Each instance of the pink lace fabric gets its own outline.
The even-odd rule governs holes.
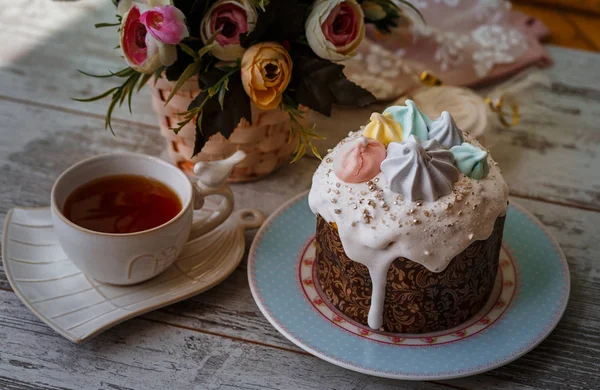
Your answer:
[[[427,24],[416,22],[409,26],[398,29],[389,35],[381,36],[371,29],[357,56],[346,62],[346,72],[350,79],[372,92],[381,100],[394,99],[421,85],[417,76],[425,70],[449,85],[474,87],[505,79],[532,65],[543,67],[551,65],[552,61],[539,41],[549,35],[548,29],[538,20],[511,10],[509,2],[498,0],[412,0],[413,5],[420,10]],[[401,5],[413,20],[417,18],[411,10]]]

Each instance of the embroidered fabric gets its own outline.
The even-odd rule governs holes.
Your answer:
[[[368,30],[368,37],[356,57],[346,62],[348,76],[358,84],[370,90],[381,100],[393,99],[418,84],[418,75],[423,71],[428,71],[448,85],[475,85],[486,79],[496,79],[500,76],[512,74],[534,63],[547,64],[550,60],[537,40],[547,34],[543,25],[536,20],[511,11],[510,3],[502,0],[413,0],[412,4],[422,13],[425,23],[406,5],[398,4],[413,22],[397,29],[388,35],[380,35],[374,30]]]
[[[511,25],[509,17],[510,3],[502,0],[416,0],[415,5],[422,13],[426,23],[412,23],[408,29],[412,39],[406,47],[394,53],[427,65],[435,75],[450,71],[454,68],[471,66],[479,78],[486,76],[494,65],[513,62],[527,49],[527,40],[519,30]],[[404,32],[400,30],[395,34]]]

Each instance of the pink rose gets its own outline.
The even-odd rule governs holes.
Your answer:
[[[243,57],[245,50],[240,44],[240,35],[253,31],[257,20],[257,12],[253,3],[251,0],[218,0],[207,12],[202,21],[200,29],[201,37],[205,44],[216,34],[215,40],[217,44],[211,51],[214,56],[223,61],[233,61]]]
[[[169,6],[158,6],[142,14],[140,18],[141,23],[145,25],[149,33],[157,40],[165,44],[176,45],[180,43],[182,39],[189,35],[185,22],[185,18],[183,14],[180,10],[173,6],[167,5]]]
[[[352,6],[345,2],[336,6],[332,11],[322,27],[325,37],[337,47],[344,47],[356,40],[358,32],[357,16],[352,7]]]
[[[120,43],[121,49],[129,65],[136,70],[142,73],[152,73],[161,66],[168,66],[174,63],[177,58],[176,45],[189,35],[184,16],[180,10],[170,4],[170,0],[148,0],[143,2],[126,0],[119,3],[119,11],[124,12],[122,16]]]
[[[314,5],[306,23],[306,31],[307,39],[311,48],[319,57],[334,61],[340,61],[353,56],[364,38],[365,34],[364,15],[361,7],[356,0],[317,0]]]

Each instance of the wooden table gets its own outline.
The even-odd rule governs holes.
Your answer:
[[[331,365],[304,352],[285,339],[262,316],[250,295],[244,263],[220,286],[188,300],[123,323],[83,345],[71,344],[42,323],[14,295],[0,267],[0,388],[15,389],[93,388],[98,389],[158,388],[331,389],[455,389],[598,388],[600,381],[600,123],[600,55],[550,46],[556,65],[545,72],[553,79],[551,91],[534,95],[530,100],[542,109],[524,103],[522,124],[512,129],[495,129],[490,136],[493,154],[500,164],[513,194],[511,201],[519,203],[538,217],[559,241],[569,261],[572,278],[571,300],[565,315],[555,331],[531,353],[506,366],[483,375],[458,380],[413,383],[369,377]],[[85,0],[77,3],[42,0],[0,0],[0,6],[0,156],[0,215],[15,206],[47,206],[52,183],[65,168],[87,156],[122,150],[159,155],[164,148],[147,90],[134,100],[134,116],[123,110],[115,113],[116,138],[102,130],[106,102],[83,104],[68,99],[100,92],[113,85],[112,80],[83,77],[76,69],[98,72],[122,67],[122,59],[110,48],[114,46],[114,31],[92,29],[93,22],[110,20],[114,11],[105,0]],[[310,178],[319,161],[308,157],[259,182],[233,185],[239,207],[257,207],[269,214],[290,197],[310,187]],[[338,123],[349,118],[367,118],[368,110],[360,111],[338,111],[334,119],[320,121],[321,128],[330,135],[330,144],[350,129]]]
[[[600,51],[600,10],[600,2],[596,0],[513,0],[513,9],[535,17],[542,21],[546,25],[550,31],[551,35],[548,40],[549,43],[567,47],[592,51]]]

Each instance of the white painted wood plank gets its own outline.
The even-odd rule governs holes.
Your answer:
[[[413,383],[373,378],[337,367],[308,355],[169,326],[139,319],[131,320],[110,330],[84,345],[75,345],[54,334],[36,320],[11,292],[0,291],[0,337],[3,347],[0,351],[0,388],[38,389],[73,388],[196,389],[422,389],[443,389],[447,387],[426,383]]]
[[[75,102],[71,98],[91,97],[118,85],[119,78],[92,78],[79,73],[78,69],[92,73],[101,74],[127,67],[118,50],[113,49],[118,43],[118,34],[115,28],[94,29],[94,23],[115,21],[116,10],[109,0],[85,0],[74,2],[63,2],[40,0],[4,0],[0,17],[0,34],[3,38],[3,47],[0,53],[0,95],[15,99],[91,114],[103,117],[107,107],[107,100],[90,103]],[[151,108],[149,91],[145,89],[132,101],[134,115],[130,115],[126,108],[115,111],[115,117],[157,126],[156,118]]]

